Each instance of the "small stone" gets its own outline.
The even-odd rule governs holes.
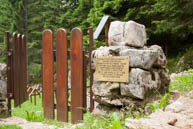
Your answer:
[[[177,118],[175,118],[168,121],[169,126],[170,125],[174,126],[177,121]]]

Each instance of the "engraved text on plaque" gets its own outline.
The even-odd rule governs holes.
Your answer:
[[[103,81],[120,82],[128,82],[129,70],[129,57],[123,56],[104,56],[100,57],[97,57],[96,60],[96,81]]]

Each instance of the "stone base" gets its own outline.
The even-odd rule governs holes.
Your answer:
[[[8,112],[7,102],[3,100],[0,100],[0,115],[6,112],[7,110]]]

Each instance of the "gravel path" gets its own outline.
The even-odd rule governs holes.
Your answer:
[[[22,118],[14,117],[8,117],[10,118],[0,119],[0,125],[14,125],[12,124],[17,125],[21,127],[23,128],[21,129],[68,129],[71,127],[57,128],[53,128],[56,126],[44,124],[40,122],[29,122],[26,120]]]

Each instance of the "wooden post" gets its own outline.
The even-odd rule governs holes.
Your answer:
[[[61,121],[68,122],[68,68],[67,51],[67,34],[65,30],[63,29],[59,29],[56,34],[56,53],[57,71],[56,69],[57,75],[57,81],[56,98],[57,102],[56,106],[57,110],[57,120]]]
[[[78,28],[74,28],[71,32],[71,40],[70,38],[71,44],[71,51],[70,55],[71,63],[71,119],[72,123],[76,123],[83,119],[83,109],[82,111],[83,105],[83,60],[82,43],[82,31],[79,29]]]
[[[54,119],[54,94],[53,77],[53,54],[52,37],[52,31],[50,30],[46,30],[43,32],[42,43],[43,50],[42,53],[42,74],[43,80],[42,78],[43,94],[43,100],[44,116],[45,118]]]

